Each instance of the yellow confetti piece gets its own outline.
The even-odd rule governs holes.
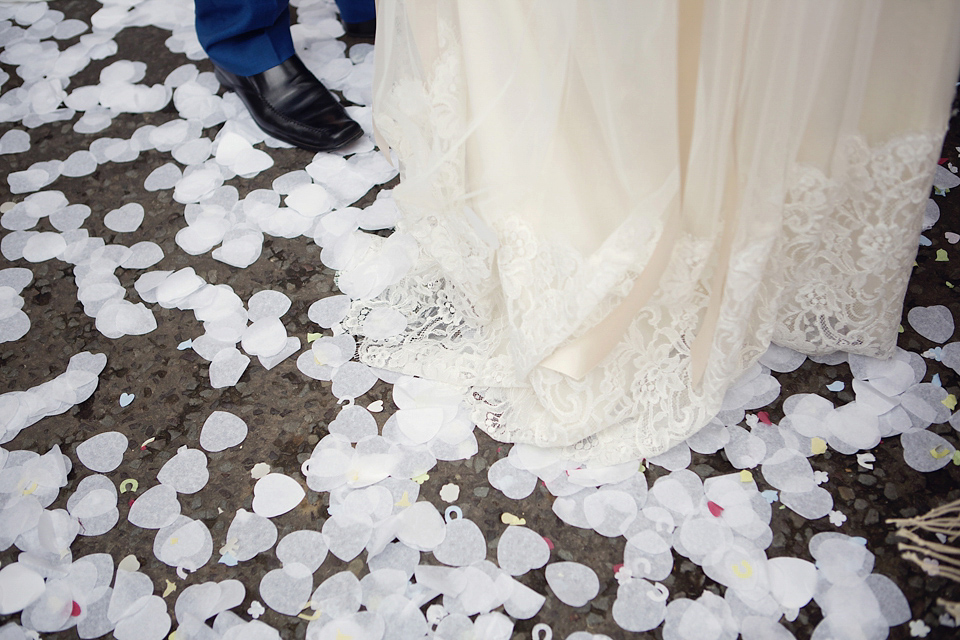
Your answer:
[[[939,444],[938,446],[930,450],[931,456],[935,459],[941,459],[945,457],[951,453],[950,449]]]
[[[748,561],[744,560],[737,564],[731,565],[733,573],[738,577],[742,579],[749,579],[753,574],[753,569],[751,565]]]
[[[948,394],[948,396],[942,400],[942,404],[952,411],[957,405],[957,397],[953,394]]]
[[[298,618],[309,621],[317,620],[323,615],[321,609],[314,609],[313,613],[309,614],[304,612],[307,609],[311,609],[314,607],[314,603],[311,601],[303,606],[304,611],[298,614]]]
[[[745,469],[740,471],[740,481],[744,483],[753,481],[753,477],[752,473],[748,470]]]
[[[960,451],[955,451],[953,455],[952,460],[954,464],[960,466]]]
[[[171,537],[169,541],[170,545],[174,545],[178,544],[179,540],[177,537]]]
[[[827,445],[826,441],[819,437],[813,437],[811,440],[811,452],[815,455],[824,454],[827,450]]]
[[[951,282],[947,281],[945,283],[947,287],[953,289],[954,287],[954,286]]]
[[[431,477],[426,473],[424,473],[419,475],[412,478],[411,479],[415,482],[422,485],[426,481]]]
[[[176,640],[176,635],[177,637],[176,630],[175,630],[171,632],[168,637],[168,640]]]
[[[322,337],[322,333],[307,333],[307,343],[311,343],[321,338]]]
[[[937,250],[936,255],[935,261],[939,262],[943,262],[950,261],[946,250],[941,248]]]
[[[35,482],[31,482],[30,486],[22,491],[22,495],[27,496],[33,494],[38,488],[38,484]]]
[[[898,325],[898,333],[904,333],[904,329],[902,324]]]
[[[399,501],[395,503],[395,506],[405,507],[409,507],[412,503],[410,502],[408,492],[404,491]]]
[[[508,525],[525,525],[526,523],[525,519],[516,516],[508,512],[504,512],[501,516],[501,522]]]
[[[337,631],[335,640],[352,640],[353,636],[352,635],[348,635],[343,633],[338,629]]]
[[[138,488],[138,481],[131,478],[129,478],[124,480],[120,483],[119,490],[121,494],[128,491],[137,492]]]
[[[163,597],[167,597],[172,592],[176,591],[177,587],[174,583],[169,580],[165,580],[166,582],[166,587],[163,593]]]

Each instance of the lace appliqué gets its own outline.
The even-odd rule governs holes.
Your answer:
[[[420,260],[406,277],[372,301],[356,301],[341,327],[362,336],[362,317],[373,308],[386,305],[405,314],[407,329],[393,338],[362,340],[359,357],[370,365],[469,387],[474,421],[496,440],[562,448],[566,457],[596,464],[611,464],[659,454],[694,433],[718,412],[727,388],[762,355],[771,341],[811,354],[843,350],[881,357],[892,348],[938,146],[941,133],[907,135],[872,148],[858,136],[844,139],[831,176],[811,167],[795,166],[783,200],[782,221],[762,237],[740,232],[733,245],[723,298],[706,373],[698,384],[691,376],[691,347],[714,295],[715,239],[680,235],[657,290],[638,313],[614,349],[580,381],[535,365],[566,339],[573,339],[607,315],[629,290],[660,235],[660,229],[629,227],[587,259],[572,248],[536,236],[517,216],[504,215],[494,228],[488,227],[467,206],[462,143],[464,119],[457,48],[441,22],[440,50],[430,69],[403,74],[378,108],[377,127],[401,156],[403,178],[393,193],[404,217],[397,229],[413,235],[421,245]]]
[[[903,136],[871,150],[859,136],[844,139],[838,171],[831,179],[812,167],[796,166],[785,206],[783,240],[777,250],[785,266],[780,275],[783,290],[773,341],[811,355],[841,350],[873,357],[887,357],[894,347],[911,265],[916,256],[922,208],[929,195],[933,167],[943,136],[939,134]]]

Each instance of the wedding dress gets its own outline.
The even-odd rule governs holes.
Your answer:
[[[563,448],[567,457],[608,465],[661,453],[702,427],[719,410],[725,392],[774,342],[811,355],[842,351],[883,358],[893,350],[924,209],[946,127],[960,59],[960,3],[950,0],[679,1],[675,0],[379,0],[373,119],[382,143],[399,156],[402,180],[393,195],[403,217],[395,232],[416,238],[420,256],[405,277],[374,298],[356,302],[344,327],[360,335],[369,312],[385,306],[403,313],[408,325],[399,335],[364,339],[360,356],[368,364],[469,387],[477,424],[497,440]]]

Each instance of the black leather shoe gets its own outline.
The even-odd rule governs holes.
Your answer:
[[[348,116],[340,103],[306,67],[295,54],[279,65],[252,76],[238,76],[214,64],[215,75],[222,86],[237,93],[260,128],[271,136],[298,147],[312,151],[328,151],[342,147],[359,138],[363,132],[360,126]]]
[[[354,38],[374,40],[376,32],[376,18],[367,21],[356,23],[350,23],[344,22],[341,17],[341,21],[344,27],[346,35]]]

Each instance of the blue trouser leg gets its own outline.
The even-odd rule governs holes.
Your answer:
[[[353,24],[366,22],[375,19],[375,4],[374,0],[336,0],[337,5],[343,22]]]
[[[290,15],[287,0],[195,0],[197,33],[200,42],[209,57],[218,65],[232,73],[243,76],[256,75],[283,62],[295,53],[290,31]]]
[[[290,32],[290,15],[287,0],[195,0],[197,34],[200,42],[208,56],[217,64],[228,71],[241,76],[256,75],[279,64],[294,55],[295,51]],[[336,0],[343,21],[349,23],[363,23],[375,18],[375,0]]]

